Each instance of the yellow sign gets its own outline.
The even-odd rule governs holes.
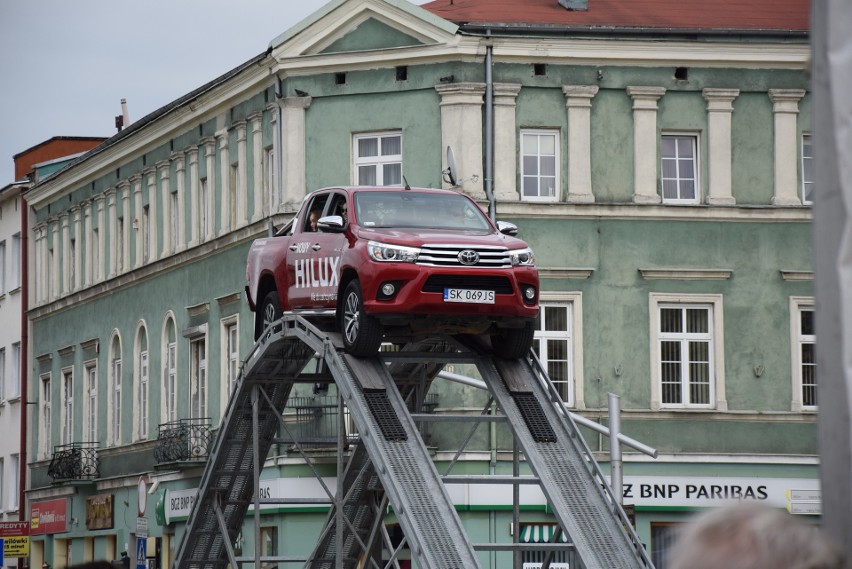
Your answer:
[[[4,543],[3,552],[4,550],[4,557],[9,558],[25,557],[29,556],[30,548],[30,540],[29,536],[13,536],[2,538]]]

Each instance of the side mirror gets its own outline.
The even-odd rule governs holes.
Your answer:
[[[497,221],[497,226],[500,233],[505,234],[511,236],[516,236],[518,233],[518,227],[514,224],[509,222],[503,221]]]
[[[345,231],[345,223],[342,217],[337,215],[333,215],[320,218],[317,223],[317,227],[319,231],[334,233],[339,233]]]

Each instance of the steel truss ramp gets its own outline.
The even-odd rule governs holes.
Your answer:
[[[622,509],[613,498],[609,487],[579,431],[566,413],[557,395],[558,404],[548,395],[556,393],[545,373],[525,359],[505,360],[483,355],[476,365],[494,399],[503,411],[531,469],[540,481],[541,488],[561,525],[573,544],[585,569],[632,569],[653,567]]]
[[[453,503],[435,467],[424,443],[388,368],[380,358],[358,359],[332,351],[326,354],[325,360],[329,365],[339,390],[358,428],[361,439],[407,539],[412,555],[421,569],[474,569],[480,567],[477,557],[458,516]]]
[[[179,569],[224,569],[233,557],[232,546],[242,528],[248,507],[252,504],[260,468],[269,451],[277,432],[280,414],[274,410],[284,409],[296,377],[316,351],[311,346],[282,332],[280,323],[277,333],[270,332],[256,345],[242,368],[235,391],[230,400],[200,483],[199,491],[190,513],[184,535],[177,551],[174,568]],[[260,388],[273,406],[259,405]]]
[[[353,449],[342,479],[342,486],[344,493],[342,509],[343,524],[338,517],[337,506],[330,511],[316,546],[304,569],[330,569],[336,567],[336,551],[340,550],[340,561],[343,569],[355,569],[363,559],[358,553],[367,554],[380,543],[381,537],[379,525],[383,523],[387,499],[365,445],[358,443]],[[389,364],[388,368],[393,380],[408,408],[417,411],[431,385],[432,380],[443,367],[442,359],[424,363],[418,362],[418,355],[429,356],[455,351],[455,346],[440,340],[429,340],[406,344],[397,355],[410,355],[413,361],[397,361]],[[338,543],[338,525],[342,528]]]

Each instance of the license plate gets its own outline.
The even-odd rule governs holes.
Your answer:
[[[490,290],[475,290],[463,289],[445,288],[443,299],[446,302],[470,303],[485,304],[495,304],[495,292]]]

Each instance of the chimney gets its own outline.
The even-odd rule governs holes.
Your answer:
[[[588,11],[588,4],[589,0],[557,0],[558,4],[564,8],[570,11]]]
[[[121,103],[123,122],[123,126],[126,127],[131,123],[127,103],[125,98],[121,98]]]

